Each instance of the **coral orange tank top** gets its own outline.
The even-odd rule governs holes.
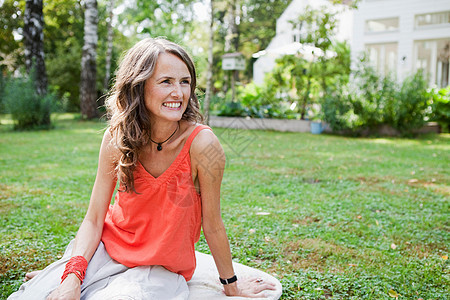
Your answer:
[[[194,185],[191,172],[191,162],[189,152],[192,141],[201,130],[210,128],[204,125],[198,125],[189,136],[178,156],[166,171],[156,178],[146,171],[142,165],[138,162],[134,173],[136,193],[117,192],[114,205],[111,205],[105,219],[102,240],[108,253],[113,259],[130,268],[143,265],[160,265],[173,272],[180,274],[185,277],[186,281],[190,280],[195,270],[196,265],[194,244],[199,240],[201,225],[201,197],[197,192]]]

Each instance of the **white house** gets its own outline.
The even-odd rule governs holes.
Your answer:
[[[357,10],[343,9],[339,6],[337,40],[346,40],[351,41],[352,61],[356,61],[363,52],[367,52],[371,61],[380,73],[385,74],[390,71],[400,80],[420,69],[424,70],[429,76],[430,85],[445,86],[449,85],[450,31],[450,0],[360,0]],[[258,58],[254,65],[254,82],[258,84],[263,83],[264,75],[272,70],[275,64],[275,59],[283,54],[289,54],[292,49],[292,43],[298,42],[298,31],[289,23],[303,12],[306,5],[317,7],[324,5],[331,6],[327,0],[293,0],[277,21],[276,35],[265,51],[261,51],[255,54]]]
[[[351,45],[352,59],[356,60],[359,54],[364,51],[368,53],[371,61],[381,74],[392,72],[401,80],[419,69],[423,69],[429,76],[429,84],[443,87],[449,85],[450,30],[450,0],[362,0],[354,14],[353,36]]]

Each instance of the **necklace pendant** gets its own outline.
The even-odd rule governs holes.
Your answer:
[[[158,151],[161,151],[162,150],[162,146],[161,143],[158,143],[157,148]]]

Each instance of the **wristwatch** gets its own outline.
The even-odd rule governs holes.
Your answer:
[[[227,279],[223,279],[219,277],[220,282],[224,285],[230,284],[237,281],[237,276],[235,275],[232,277]]]

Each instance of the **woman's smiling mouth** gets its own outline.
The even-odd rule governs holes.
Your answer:
[[[177,108],[181,107],[181,102],[166,102],[162,104],[164,106],[170,108]]]

